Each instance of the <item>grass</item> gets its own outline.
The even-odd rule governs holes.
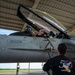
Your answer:
[[[8,72],[12,73],[11,72],[15,73],[17,71],[14,69],[0,69],[0,73],[10,73]]]
[[[0,73],[16,73],[16,69],[0,69]],[[37,69],[31,69],[30,72],[38,72],[43,70]],[[26,69],[21,69],[19,70],[20,74],[22,72],[28,72],[28,70]]]

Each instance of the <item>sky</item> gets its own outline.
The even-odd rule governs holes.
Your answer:
[[[16,69],[17,63],[0,63],[0,69],[8,69],[6,68],[11,69]],[[30,68],[33,69],[42,69],[42,63],[30,63]],[[8,35],[14,32],[15,32],[17,31],[3,29],[0,29],[0,35]],[[20,63],[20,68],[23,69],[28,69],[29,67],[29,63]]]
[[[17,32],[12,30],[0,29],[0,30],[0,35],[8,35],[14,32]]]
[[[0,69],[16,69],[17,63],[0,63]],[[42,69],[42,63],[30,63],[30,69]],[[20,69],[28,69],[29,67],[29,63],[20,63]]]

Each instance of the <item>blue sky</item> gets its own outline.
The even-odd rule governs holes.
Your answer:
[[[17,31],[12,30],[0,29],[0,34],[3,35],[10,35],[8,34],[12,33]]]
[[[4,68],[2,69],[7,68],[15,69],[14,68],[16,69],[17,63],[0,63],[0,68]],[[30,63],[30,68],[33,69],[42,69],[42,63]],[[14,32],[15,32],[17,31],[3,29],[0,29],[0,35],[8,35]],[[27,69],[29,66],[28,67],[29,63],[20,63],[20,68],[23,69]]]

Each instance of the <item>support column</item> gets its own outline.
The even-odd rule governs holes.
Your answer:
[[[28,67],[28,72],[30,72],[30,61]]]
[[[17,64],[16,75],[18,75],[20,67],[18,62]]]

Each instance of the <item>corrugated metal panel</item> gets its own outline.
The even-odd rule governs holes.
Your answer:
[[[11,27],[3,25],[0,25],[0,28],[12,30],[21,31],[21,28]]]
[[[67,29],[72,28],[75,24],[75,0],[38,0],[40,1],[37,6],[36,8],[40,10],[44,11],[50,14],[63,24],[63,26],[67,27]],[[24,5],[24,6],[33,7],[37,0],[36,1],[34,0],[0,0],[0,24],[1,26],[0,27],[4,28],[4,27],[8,29],[16,29],[14,30],[18,29],[16,30],[21,30],[24,24],[24,22],[16,16],[18,5],[20,3]],[[25,13],[28,15],[29,15],[29,13]]]
[[[75,14],[72,14],[68,12],[66,12],[62,10],[56,9],[51,7],[48,7],[49,6],[41,5],[41,4],[39,4],[38,9],[42,10],[42,11],[45,11],[49,13],[53,13],[53,14],[60,15],[60,16],[66,17],[71,19],[74,19],[75,20]],[[43,8],[43,9],[40,9]],[[42,7],[40,8],[40,7]],[[45,9],[45,10],[44,10]],[[47,10],[48,10],[48,11]]]
[[[75,7],[75,0],[57,0],[63,3],[66,3],[67,4]]]
[[[16,16],[17,12],[18,4],[20,3],[26,6],[32,7],[33,3],[34,5],[34,0],[0,0],[0,27],[4,28],[4,27],[7,28],[11,29],[9,28],[14,29],[21,28],[18,30],[21,30],[23,28],[24,22]],[[8,27],[6,27],[6,26],[7,26]]]

